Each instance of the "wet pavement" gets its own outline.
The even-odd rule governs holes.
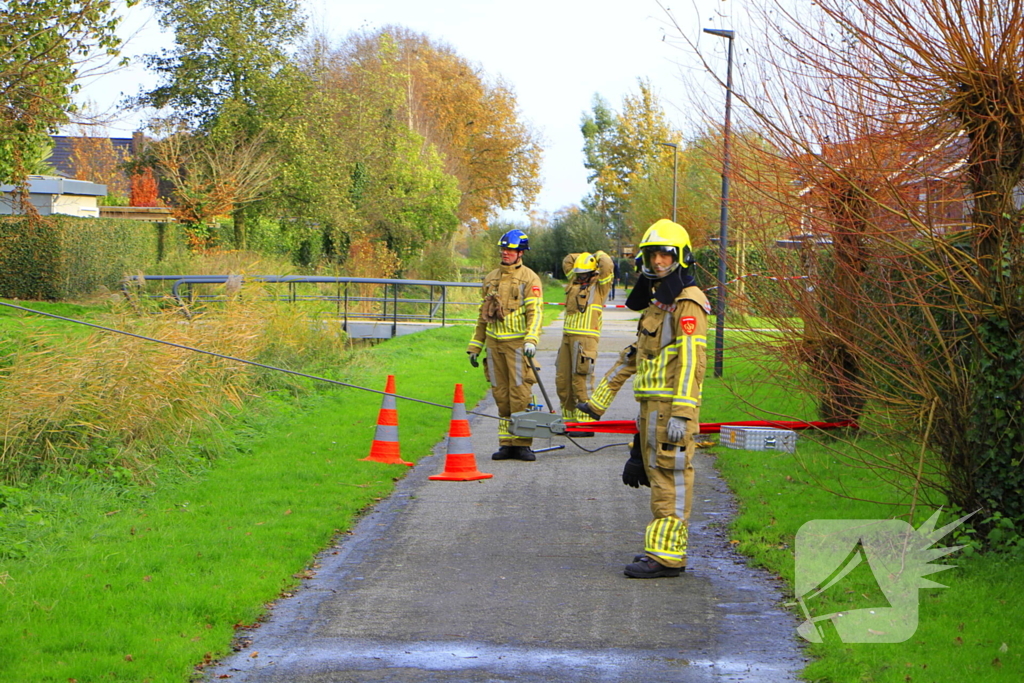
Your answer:
[[[797,620],[781,606],[780,581],[749,567],[730,547],[726,529],[734,504],[710,454],[698,451],[688,570],[681,577],[640,580],[626,578],[621,570],[643,546],[644,529],[649,519],[648,490],[625,487],[619,477],[627,456],[626,436],[600,434],[573,442],[558,436],[551,441],[567,448],[538,454],[536,463],[490,460],[497,445],[497,420],[471,415],[472,438],[478,469],[495,477],[473,482],[430,481],[426,477],[444,470],[445,448],[443,441],[398,484],[395,492],[320,556],[315,576],[290,598],[279,601],[262,627],[239,635],[247,646],[206,672],[207,680],[289,683],[364,682],[580,682],[651,680],[697,683],[723,681],[778,683],[795,680],[804,660],[796,639]],[[613,363],[618,351],[635,337],[635,314],[623,309],[608,309],[597,377]],[[560,320],[546,328],[537,355],[548,396],[555,401],[553,364],[562,329]],[[604,418],[633,419],[637,412],[628,383]],[[496,414],[489,397],[476,410]],[[535,440],[534,448],[544,448],[548,440]]]

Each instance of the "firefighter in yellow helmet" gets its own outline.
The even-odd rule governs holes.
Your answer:
[[[692,502],[694,475],[692,461],[696,446],[694,437],[699,431],[699,414],[702,384],[705,376],[707,319],[710,309],[707,298],[695,282],[693,260],[689,236],[682,226],[663,218],[650,226],[640,244],[642,263],[640,276],[626,303],[630,309],[642,312],[638,327],[636,373],[633,379],[634,394],[640,404],[639,429],[639,455],[651,489],[652,520],[646,528],[644,553],[635,557],[623,573],[632,578],[652,578],[679,575],[686,565],[689,516]],[[636,462],[632,455],[626,469]]]
[[[498,428],[499,448],[491,457],[496,460],[512,459],[533,461],[537,458],[531,448],[533,439],[513,436],[510,432],[510,418],[513,413],[525,411],[532,397],[532,387],[536,380],[529,361],[535,355],[542,324],[542,285],[538,275],[523,264],[522,253],[529,249],[528,237],[520,230],[514,229],[503,234],[499,241],[501,265],[486,275],[483,282],[483,298],[474,335],[467,348],[470,363],[477,368],[479,355],[486,342],[487,356],[484,360],[484,370],[489,381],[500,419]]]
[[[590,419],[576,408],[577,404],[588,400],[588,384],[592,382],[603,318],[603,308],[611,288],[614,272],[614,265],[610,257],[603,251],[568,254],[563,260],[563,270],[568,277],[566,296],[563,334],[556,361],[556,389],[562,408],[562,418],[567,421],[577,421]]]
[[[577,404],[577,410],[583,415],[581,419],[599,421],[608,409],[617,394],[627,380],[636,373],[636,356],[637,348],[635,343],[631,343],[619,352],[618,358],[614,365],[609,369],[592,392],[588,400]],[[641,272],[641,259],[639,254],[636,259],[636,272]]]

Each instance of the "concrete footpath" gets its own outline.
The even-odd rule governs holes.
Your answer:
[[[620,478],[630,439],[619,434],[551,441],[567,448],[539,454],[535,463],[490,460],[497,445],[497,420],[472,415],[470,421],[478,469],[494,478],[473,482],[428,481],[427,476],[443,471],[446,443],[438,444],[354,530],[321,555],[316,573],[291,598],[279,601],[262,627],[238,635],[250,644],[206,672],[207,679],[266,683],[391,682],[553,682],[646,681],[779,683],[794,680],[804,661],[797,643],[795,619],[783,609],[775,579],[749,567],[730,547],[726,528],[734,503],[715,470],[713,455],[698,451],[688,570],[681,577],[640,580],[626,578],[621,570],[643,546],[643,531],[649,520],[648,490],[625,487]],[[635,338],[636,314],[624,309],[607,309],[597,378],[613,363],[619,350]],[[560,320],[546,328],[537,354],[543,381],[551,400],[556,402],[553,364],[562,329]],[[634,419],[637,411],[628,383],[605,419]],[[494,403],[488,397],[475,410],[496,415]],[[547,446],[546,440],[534,440],[535,449]]]

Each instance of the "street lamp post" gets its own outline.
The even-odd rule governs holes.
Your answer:
[[[724,338],[724,328],[726,309],[726,273],[729,184],[731,106],[732,84],[732,65],[734,34],[733,30],[705,28],[703,32],[728,39],[726,92],[723,149],[723,165],[721,189],[718,278],[715,351],[714,362],[714,377],[719,378],[723,376]]]
[[[657,144],[673,148],[673,176],[672,199],[672,221],[677,223],[677,194],[678,144],[670,142],[658,142]]]

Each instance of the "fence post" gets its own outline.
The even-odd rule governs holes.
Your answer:
[[[397,319],[398,315],[397,311],[398,303],[398,282],[393,283],[393,315],[392,338],[397,337]]]

